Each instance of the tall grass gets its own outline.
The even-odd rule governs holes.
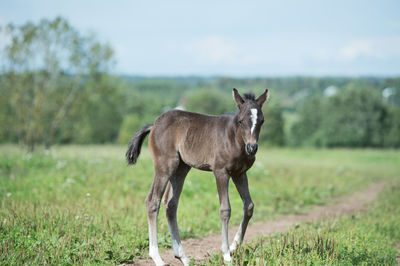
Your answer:
[[[334,264],[339,265],[395,265],[398,254],[396,247],[400,242],[400,181],[397,184],[389,187],[381,194],[373,209],[365,214],[360,214],[347,217],[332,219],[317,223],[310,223],[291,228],[288,232],[260,238],[247,245],[241,246],[233,256],[233,265],[309,265],[313,264],[320,265]],[[216,265],[222,262],[222,255],[216,255],[205,264]]]
[[[68,146],[54,147],[51,151],[39,150],[32,154],[22,151],[15,146],[3,145],[0,149],[0,264],[57,264],[130,263],[140,257],[147,257],[148,247],[147,222],[144,201],[152,181],[153,167],[148,151],[144,149],[135,167],[127,167],[124,157],[125,147],[112,145],[100,146]],[[314,204],[324,204],[332,198],[361,189],[372,182],[397,179],[400,168],[400,160],[397,151],[361,150],[313,150],[267,149],[261,147],[255,164],[248,174],[251,194],[255,203],[254,220],[268,220],[281,213],[302,213]],[[182,238],[200,237],[220,231],[218,197],[214,179],[211,173],[192,170],[185,183],[178,211],[178,222]],[[232,210],[231,224],[239,223],[242,215],[242,203],[232,184],[230,194]],[[160,247],[171,247],[166,220],[161,209],[159,221]]]

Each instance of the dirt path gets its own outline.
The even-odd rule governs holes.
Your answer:
[[[283,215],[272,221],[265,223],[257,222],[251,223],[247,229],[244,242],[246,243],[259,236],[274,233],[280,233],[285,231],[295,224],[306,222],[315,222],[326,218],[352,214],[357,212],[364,211],[368,208],[367,204],[373,201],[385,185],[381,183],[371,185],[366,189],[344,197],[337,198],[327,205],[314,207],[311,211],[303,215]],[[221,238],[218,234],[199,239],[187,239],[183,241],[183,246],[189,258],[193,258],[197,261],[201,261],[212,254],[219,252]],[[183,265],[180,261],[174,258],[172,248],[164,254],[161,254],[165,262],[171,265]],[[136,261],[134,265],[154,265],[151,259]],[[229,239],[232,240],[237,229],[237,226],[231,226],[229,230]]]

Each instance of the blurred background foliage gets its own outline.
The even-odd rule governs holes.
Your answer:
[[[111,45],[98,40],[94,34],[84,35],[75,30],[65,19],[59,17],[53,20],[43,20],[36,24],[28,23],[21,26],[8,25],[1,30],[11,41],[2,52],[3,60],[0,81],[0,142],[15,142],[31,149],[38,145],[49,147],[54,144],[83,143],[127,143],[136,130],[145,124],[152,123],[163,112],[175,108],[214,115],[237,112],[231,94],[232,88],[238,88],[241,94],[251,91],[258,95],[266,88],[270,89],[270,100],[264,107],[265,122],[259,140],[270,146],[362,147],[400,148],[400,77],[361,77],[357,78],[337,77],[293,77],[261,78],[194,77],[156,77],[118,76],[111,73],[115,62]]]

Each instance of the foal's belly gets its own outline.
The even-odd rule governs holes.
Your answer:
[[[189,130],[188,134],[184,138],[179,141],[178,148],[179,153],[181,158],[185,163],[194,168],[205,171],[214,171],[213,166],[215,159],[215,155],[217,150],[214,143],[210,140],[210,136],[206,134],[200,130]]]
[[[190,167],[205,171],[213,171],[213,167],[212,165],[210,156],[205,156],[205,154],[200,152],[196,153],[194,150],[190,151],[180,150],[180,156],[183,162],[190,166]]]
[[[200,165],[196,165],[191,167],[195,168],[199,170],[206,171],[212,171],[211,165],[207,164],[204,164]]]

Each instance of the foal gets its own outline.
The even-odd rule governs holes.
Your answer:
[[[164,203],[175,257],[181,260],[184,265],[189,265],[190,260],[185,254],[181,242],[178,229],[176,216],[179,199],[186,175],[192,167],[206,171],[212,171],[215,176],[220,204],[220,217],[222,225],[222,244],[221,249],[225,261],[231,261],[231,254],[242,241],[249,221],[253,213],[254,206],[249,193],[246,171],[253,165],[258,147],[257,143],[261,126],[264,122],[262,107],[268,96],[268,89],[256,99],[253,94],[245,94],[244,100],[240,95],[237,90],[233,88],[233,97],[239,110],[236,115],[211,116],[177,110],[168,111],[160,116],[153,125],[147,125],[134,135],[125,156],[130,164],[135,164],[140,152],[144,138],[149,134],[149,149],[153,159],[155,174],[151,188],[146,200],[149,230],[149,255],[157,265],[165,265],[158,251],[157,232],[157,217],[162,197],[165,191]],[[242,199],[244,206],[244,215],[231,247],[228,243],[228,224],[231,212],[228,192],[229,178],[231,177]]]

